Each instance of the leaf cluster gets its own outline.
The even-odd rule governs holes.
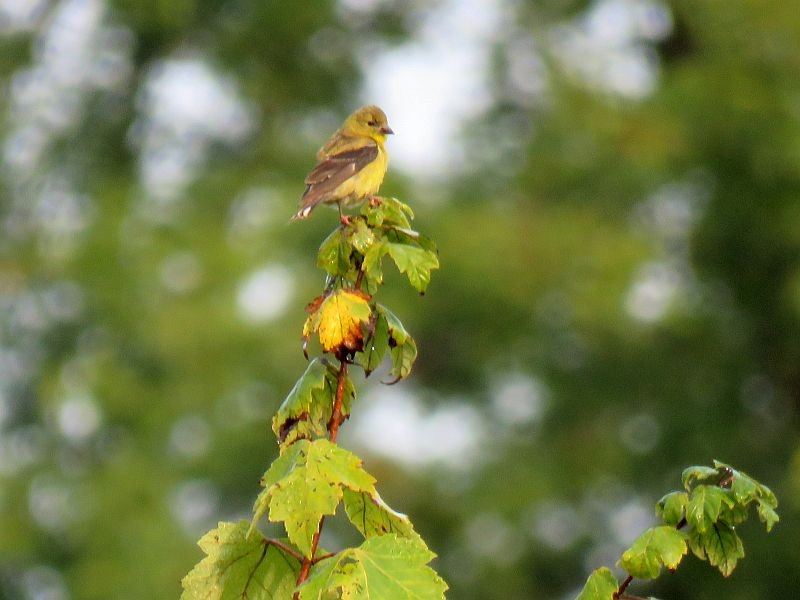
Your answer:
[[[335,230],[321,245],[317,263],[328,275],[326,290],[307,306],[308,317],[303,327],[304,351],[311,336],[317,337],[325,355],[312,359],[272,419],[272,428],[279,441],[280,453],[261,479],[262,490],[255,501],[252,523],[222,523],[199,542],[207,556],[185,577],[183,598],[329,598],[372,599],[397,598],[442,599],[448,585],[427,565],[434,556],[414,529],[408,517],[390,508],[375,490],[376,479],[365,470],[359,457],[335,444],[337,427],[349,416],[356,393],[347,366],[360,365],[367,376],[390,356],[392,384],[409,375],[417,355],[416,344],[397,316],[372,298],[383,280],[383,259],[388,256],[416,290],[423,294],[438,263],[435,247],[427,238],[410,229],[411,208],[395,199],[386,198],[366,204],[360,215]],[[341,504],[349,521],[365,537],[362,545],[332,553],[319,553],[318,544],[324,518],[335,514]],[[268,540],[256,528],[263,517],[284,525],[287,540]]]
[[[361,211],[361,215],[350,219],[350,225],[337,228],[320,246],[317,264],[332,277],[352,281],[363,280],[367,292],[374,293],[383,282],[383,258],[388,256],[400,272],[406,275],[410,284],[423,295],[431,279],[431,271],[440,268],[435,244],[429,239],[411,228],[410,221],[414,215],[409,206],[393,198],[381,198],[378,203],[366,203]]]
[[[656,505],[656,515],[664,522],[643,532],[623,554],[618,564],[633,578],[653,579],[659,576],[663,567],[675,571],[689,550],[697,557],[715,567],[726,577],[732,573],[745,551],[735,528],[748,518],[750,506],[754,506],[768,533],[779,520],[776,510],[778,501],[770,489],[744,473],[722,462],[714,461],[713,466],[693,466],[684,470],[682,476],[683,490],[670,492],[661,498]],[[615,600],[624,588],[608,568],[604,567],[593,571],[577,600]]]
[[[432,270],[440,268],[435,243],[409,226],[414,214],[407,205],[394,198],[382,198],[377,202],[364,204],[360,215],[350,219],[350,224],[338,227],[320,246],[317,263],[328,274],[329,284],[325,292],[307,306],[309,316],[303,328],[304,349],[312,335],[316,335],[324,352],[333,354],[341,360],[354,360],[368,375],[377,368],[388,354],[392,365],[390,373],[393,383],[408,376],[417,357],[417,344],[397,316],[384,306],[373,301],[373,296],[384,280],[383,262],[387,256],[415,289],[423,295],[430,281]]]

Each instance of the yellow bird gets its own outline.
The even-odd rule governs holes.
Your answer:
[[[340,217],[343,224],[348,224],[348,218],[342,214],[342,206],[354,206],[377,193],[388,167],[388,156],[384,146],[387,136],[394,133],[383,110],[376,106],[365,106],[357,110],[347,118],[342,126],[317,153],[318,163],[305,179],[306,189],[300,201],[298,212],[291,219],[306,219],[319,203],[338,204]]]

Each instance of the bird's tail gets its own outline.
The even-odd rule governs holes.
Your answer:
[[[301,220],[308,218],[312,211],[315,205],[311,205],[303,206],[299,211],[290,218],[290,221],[294,221]]]

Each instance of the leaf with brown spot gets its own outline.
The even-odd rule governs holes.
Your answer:
[[[357,290],[337,290],[324,297],[320,303],[318,298],[309,305],[310,315],[305,324],[303,329],[304,337],[316,332],[324,351],[338,353],[343,350],[354,352],[360,350],[363,346],[363,336],[362,325],[369,322],[372,312],[368,302],[369,296]]]

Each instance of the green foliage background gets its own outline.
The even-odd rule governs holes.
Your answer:
[[[454,402],[471,406],[482,424],[479,450],[456,468],[433,460],[413,466],[360,450],[387,503],[410,514],[417,530],[440,557],[434,565],[451,586],[449,598],[573,598],[592,569],[612,562],[643,529],[641,514],[678,480],[682,466],[724,459],[769,485],[782,500],[781,521],[768,538],[757,524],[745,525],[747,555],[728,581],[689,559],[678,574],[632,590],[665,598],[776,598],[796,595],[792,574],[800,558],[798,409],[800,397],[800,16],[791,3],[772,1],[719,4],[695,1],[652,4],[671,15],[671,32],[661,40],[637,40],[660,69],[652,91],[636,99],[613,93],[565,68],[553,49],[561,27],[597,13],[598,2],[503,3],[516,36],[492,41],[492,92],[485,108],[463,126],[464,161],[458,171],[427,182],[393,167],[382,191],[412,204],[417,226],[437,242],[442,266],[422,300],[390,275],[383,302],[400,314],[420,347],[414,375],[399,388],[412,391],[430,411]],[[201,556],[195,541],[218,520],[246,518],[258,490],[258,478],[277,452],[268,422],[306,365],[298,343],[306,305],[323,284],[314,264],[317,248],[335,222],[334,214],[320,209],[309,222],[287,225],[317,147],[342,117],[361,101],[364,48],[396,47],[412,36],[426,9],[412,2],[103,1],[38,2],[41,12],[19,29],[0,18],[0,135],[3,146],[0,268],[0,598],[137,598],[177,598],[181,578]],[[191,130],[180,143],[204,150],[185,188],[164,200],[141,182],[142,161],[148,130],[146,84],[165,60],[204,60],[242,97],[251,129],[237,136],[235,118],[205,143]],[[243,283],[266,265],[287,270],[293,286],[288,308],[273,319],[248,322],[236,305]],[[514,86],[519,34],[536,41],[548,88],[540,97]],[[543,399],[536,418],[515,417],[512,382]],[[64,14],[96,10],[103,34],[89,39]],[[79,42],[47,37],[56,18]],[[93,76],[74,65],[88,56],[100,57]],[[169,168],[157,135],[150,159]]]

